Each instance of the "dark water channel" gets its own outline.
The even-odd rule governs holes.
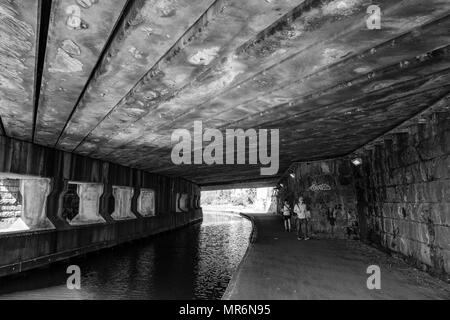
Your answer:
[[[238,216],[231,217],[223,214],[206,214],[203,223],[165,234],[143,241],[133,243],[91,254],[84,258],[73,259],[69,262],[58,263],[44,269],[31,271],[12,278],[0,279],[0,299],[164,299],[220,299],[225,291],[233,273],[246,252],[252,227],[248,220]],[[68,276],[66,272],[69,265],[78,265],[81,271],[81,290],[69,290],[66,284]]]

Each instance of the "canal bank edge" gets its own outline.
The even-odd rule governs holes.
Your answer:
[[[31,258],[22,260],[17,257],[18,262],[0,266],[0,277],[10,276],[82,255],[109,248],[125,243],[158,235],[199,223],[203,220],[203,214],[201,209],[182,213],[174,213],[148,218],[141,218],[136,220],[118,221],[110,223],[84,226],[68,229],[39,231],[20,233],[15,233],[0,235],[0,250],[5,253],[12,252],[19,252]],[[34,243],[37,245],[28,247],[24,243]],[[23,249],[28,252],[23,253]]]
[[[252,230],[249,239],[249,244],[245,254],[234,273],[221,300],[230,300],[234,290],[239,280],[240,275],[244,264],[257,238],[258,230],[257,230],[255,218],[247,214],[239,213],[242,217],[250,221],[252,225]]]

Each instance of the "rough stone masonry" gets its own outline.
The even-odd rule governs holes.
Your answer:
[[[385,142],[366,152],[363,166],[356,170],[357,180],[356,185],[361,232],[365,239],[406,256],[429,271],[442,275],[450,272],[450,116],[449,112],[436,113],[405,131],[386,138]]]
[[[20,180],[4,179],[0,179],[0,230],[7,228],[11,225],[21,216],[22,210],[22,202],[19,188],[20,188]]]

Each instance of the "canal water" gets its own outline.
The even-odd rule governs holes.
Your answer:
[[[222,214],[204,214],[204,223],[154,237],[150,239],[125,245],[91,254],[84,258],[75,258],[70,261],[52,265],[44,269],[34,270],[12,278],[0,279],[0,299],[62,299],[66,300],[79,299],[179,299],[189,300],[194,299],[221,299],[233,274],[248,248],[252,225],[246,218]],[[81,290],[71,290],[67,289],[67,267],[75,264],[81,268]]]

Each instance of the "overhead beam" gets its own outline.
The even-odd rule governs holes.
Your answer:
[[[151,69],[121,101],[103,118],[89,117],[89,123],[94,122],[93,129],[86,138],[83,138],[73,151],[83,154],[88,154],[95,149],[95,145],[99,142],[108,141],[119,129],[132,130],[134,123],[157,107],[163,102],[172,99],[175,93],[183,92],[187,89],[192,90],[191,86],[192,78],[208,76],[207,74],[218,67],[233,54],[237,48],[250,39],[257,35],[259,31],[269,26],[280,16],[290,11],[304,1],[294,0],[275,2],[255,0],[247,1],[229,0],[227,1],[216,1],[176,44],[160,61],[157,66]],[[224,84],[219,84],[219,88],[211,88],[210,95],[233,80],[233,76]],[[239,66],[233,66],[231,72],[236,74],[240,73]],[[70,135],[76,139],[78,130],[74,130]],[[190,94],[197,94],[191,91]]]
[[[297,149],[293,146],[288,145],[288,140],[291,144],[293,140],[300,145],[303,138],[302,133],[299,133],[295,130],[304,126],[306,137],[310,138],[311,132],[310,128],[316,126],[308,121],[311,119],[321,119],[321,113],[325,119],[325,115],[337,115],[342,114],[342,110],[359,109],[347,117],[360,116],[368,113],[367,122],[370,123],[370,112],[365,109],[383,108],[386,106],[394,106],[401,103],[417,100],[421,105],[408,104],[411,110],[422,110],[422,100],[427,101],[427,94],[436,92],[439,100],[441,95],[450,92],[450,85],[445,81],[450,81],[450,69],[446,69],[445,73],[429,75],[423,79],[416,79],[403,82],[389,88],[380,90],[369,95],[363,95],[347,101],[333,105],[328,105],[316,108],[312,108],[307,112],[291,116],[287,118],[263,124],[259,127],[268,128],[281,128],[281,138],[287,142],[280,141],[280,156],[288,161],[293,160],[300,160],[294,156],[286,154],[286,150],[291,150],[297,153]],[[167,154],[167,162],[156,164],[154,156],[161,158],[158,149],[150,150],[143,149],[142,151],[134,154],[136,160],[128,162],[131,166],[135,166],[141,162],[149,164],[141,168],[154,172],[169,172],[177,167],[170,163],[170,154]],[[439,77],[443,78],[434,86],[425,88],[421,90],[415,90],[422,85]],[[395,98],[387,99],[382,100],[384,96],[388,97],[395,96]],[[304,157],[302,160],[312,160],[313,158]],[[361,136],[361,139],[370,139],[370,135],[366,138]],[[337,150],[337,152],[344,152],[345,156],[345,150]],[[324,134],[332,134],[325,130]],[[335,152],[330,145],[329,150]],[[234,153],[235,159],[237,154],[235,149]],[[201,170],[197,174],[202,175]],[[301,151],[306,153],[306,149]],[[343,107],[347,104],[348,108]],[[373,112],[373,116],[377,115]],[[282,128],[290,128],[287,130]],[[378,131],[374,131],[374,135]],[[292,136],[297,135],[297,138]]]
[[[222,0],[182,0],[171,3],[164,0],[146,1],[135,1],[130,9],[118,26],[119,32],[114,38],[107,53],[107,59],[102,59],[100,66],[101,71],[88,82],[88,90],[82,93],[81,99],[77,103],[73,114],[70,118],[57,142],[57,146],[65,150],[73,151],[90,132],[95,129],[97,124],[109,116],[120,101],[129,98],[140,83],[147,82],[159,72],[164,64],[166,59],[170,60],[197,35],[223,6],[226,1]],[[131,114],[140,113],[140,109],[143,105],[142,101],[136,101],[128,112]],[[158,88],[152,88],[157,92]]]
[[[267,56],[238,57],[238,62],[250,60],[250,66],[244,74],[248,85],[241,87],[234,85],[240,81],[230,83],[219,90],[219,95],[215,90],[209,91],[209,85],[224,75],[223,71],[216,66],[209,68],[209,73],[199,75],[185,91],[177,92],[175,97],[162,101],[137,121],[116,121],[121,119],[131,105],[123,107],[122,112],[118,111],[103,123],[99,125],[99,129],[91,141],[87,140],[86,145],[78,147],[77,152],[86,153],[96,157],[103,157],[119,159],[127,157],[132,149],[138,149],[146,145],[159,146],[163,148],[167,147],[167,141],[173,128],[183,128],[188,124],[192,125],[193,120],[202,118],[213,127],[217,127],[217,123],[226,123],[227,119],[219,120],[214,118],[215,110],[220,110],[229,105],[237,105],[241,100],[245,101],[249,95],[256,99],[266,91],[265,87],[260,87],[252,81],[249,75],[254,71],[267,78],[271,78],[267,70],[273,68],[273,77],[277,78],[281,75],[290,81],[295,78],[294,71],[300,79],[303,72],[298,72],[298,65],[302,64],[307,68],[313,68],[317,66],[312,63],[303,63],[313,58],[319,60],[323,69],[339,60],[346,59],[338,55],[334,58],[324,59],[316,51],[320,51],[326,48],[345,47],[346,51],[342,49],[344,55],[359,49],[362,51],[373,48],[379,43],[383,43],[394,35],[400,36],[406,31],[423,24],[424,20],[409,20],[400,24],[390,22],[405,19],[417,6],[424,7],[423,3],[416,1],[410,3],[386,1],[381,5],[384,9],[385,30],[370,33],[365,27],[365,6],[360,7],[343,18],[319,23],[316,29],[308,30],[298,38],[288,39],[281,43],[276,49],[288,51],[281,56],[275,56],[271,53]],[[440,1],[436,1],[437,6],[432,10],[425,11],[424,15],[432,19],[445,11],[445,5]],[[256,110],[270,107],[273,102],[259,106],[254,106]],[[367,40],[355,43],[350,39],[363,39]],[[316,46],[311,54],[307,51]],[[294,57],[284,61],[283,57]],[[332,33],[333,37],[327,37],[328,33]],[[165,141],[160,141],[160,137],[164,137]],[[337,35],[346,36],[340,39]],[[399,57],[393,56],[392,61]],[[202,97],[203,92],[209,93]],[[323,41],[316,40],[325,37]],[[305,12],[305,19],[309,17]],[[378,57],[385,59],[384,55]]]
[[[240,117],[237,108],[241,110],[247,108],[251,111],[255,109],[256,104],[266,105],[272,102],[272,106],[268,105],[263,112],[265,117],[269,117],[273,120],[285,113],[291,114],[291,110],[295,110],[303,103],[313,98],[318,98],[323,95],[328,94],[332,91],[347,88],[352,91],[362,82],[382,85],[383,83],[387,83],[386,79],[394,79],[393,74],[401,75],[399,81],[406,76],[405,73],[419,65],[426,65],[432,60],[436,60],[449,54],[448,39],[445,30],[450,27],[450,14],[414,29],[408,31],[397,37],[392,38],[364,51],[356,52],[332,64],[319,69],[297,80],[286,82],[262,93],[255,99],[247,99],[239,104],[233,104],[221,110],[214,117],[229,120],[232,112],[236,112],[235,121],[229,121],[224,125],[242,125],[249,118],[258,117],[262,112],[250,112],[245,117]],[[278,97],[286,97],[282,103],[276,103]]]
[[[33,123],[33,111],[34,107],[33,100],[35,90],[36,72],[38,40],[40,17],[41,0],[10,1],[2,0],[0,5],[0,114],[6,135],[12,137],[22,140],[30,141],[32,139]]]
[[[255,127],[255,122],[259,128],[264,126],[269,127],[274,123],[280,123],[284,120],[301,115],[309,110],[313,111],[320,107],[328,108],[334,105],[343,105],[345,100],[354,100],[356,105],[358,97],[354,94],[359,92],[360,99],[378,91],[384,92],[398,82],[411,83],[411,79],[415,79],[420,82],[427,73],[418,67],[424,68],[448,55],[447,47],[441,48],[428,52],[423,50],[435,48],[437,44],[447,43],[446,26],[450,26],[450,17],[446,16],[432,21],[418,30],[414,29],[392,38],[386,39],[372,47],[366,48],[332,64],[324,67],[321,72],[315,72],[316,77],[309,77],[308,81],[314,84],[320,90],[312,91],[316,87],[303,84],[305,88],[294,87],[289,94],[284,94],[286,102],[272,106],[268,105],[264,111],[251,114],[235,122],[226,122],[227,118],[224,119],[225,124],[217,127],[220,129],[236,127],[244,128]],[[160,130],[152,141],[146,140],[147,144],[156,146],[152,152],[158,153],[170,145],[170,130]],[[124,148],[115,148],[109,145],[102,147],[112,150],[107,156],[112,157],[117,161],[121,155],[131,154],[133,147],[132,142]],[[331,97],[334,102],[326,103],[313,103],[314,99],[319,100],[325,93],[330,94],[336,91]],[[214,117],[203,117],[205,127],[214,128],[213,124],[209,125]],[[439,64],[431,70],[446,69],[446,63]],[[367,66],[362,75],[360,71],[355,72],[361,66]],[[147,156],[143,155],[143,162],[148,163]],[[253,97],[257,103],[262,104],[258,97]],[[183,128],[183,124],[181,123],[175,128]],[[237,96],[246,98],[245,93]],[[375,67],[380,65],[379,60],[383,63],[382,67]],[[192,126],[194,120],[187,122]],[[219,115],[223,108],[218,108]],[[324,96],[323,100],[331,99]],[[343,81],[343,76],[349,77]],[[375,88],[379,86],[385,90]],[[433,77],[433,73],[427,77]],[[149,127],[149,131],[155,129]],[[405,82],[405,78],[410,79]],[[346,70],[351,69],[350,73]]]
[[[279,178],[277,177],[268,179],[266,178],[259,179],[241,180],[228,181],[219,183],[208,183],[200,186],[202,191],[213,191],[222,190],[239,189],[258,188],[262,188],[275,187],[277,182]]]
[[[407,91],[406,97],[411,96],[409,89],[412,85],[417,88],[433,79],[450,73],[450,45],[444,47],[416,56],[415,52],[411,52],[412,56],[388,66],[373,70],[358,77],[346,80],[327,88],[322,88],[298,99],[292,98],[292,100],[260,113],[247,116],[235,122],[231,122],[217,129],[224,130],[231,128],[246,128],[257,119],[257,126],[253,126],[254,129],[263,128],[283,128],[286,121],[313,113],[318,114],[320,110],[331,109],[338,109],[346,105],[354,105],[356,109],[361,109],[370,101],[375,104],[380,97],[388,97],[394,92]],[[382,86],[378,89],[373,89],[377,83],[389,83],[389,85]],[[319,100],[330,101],[339,101],[330,103],[321,104]],[[400,97],[396,97],[392,102],[398,101]],[[412,93],[416,96],[421,91]],[[428,73],[426,69],[434,70]],[[158,152],[158,148],[153,151]]]
[[[46,146],[54,146],[66,122],[92,74],[96,72],[96,65],[104,52],[114,28],[128,1],[124,0],[92,1],[53,0],[48,35],[47,50],[42,79],[42,92],[40,96],[36,122],[36,130],[34,142]]]
[[[40,6],[39,10],[40,14],[40,19],[38,27],[39,28],[38,45],[36,49],[36,55],[37,59],[35,75],[34,100],[33,117],[33,121],[32,142],[34,140],[36,129],[37,115],[38,109],[41,90],[43,70],[44,66],[46,53],[48,32],[52,4],[52,0],[44,0],[40,2]]]

